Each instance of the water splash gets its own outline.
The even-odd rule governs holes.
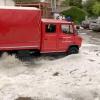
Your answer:
[[[4,53],[0,59],[0,71],[1,75],[4,74],[7,76],[15,76],[25,71],[27,68],[25,65],[25,63],[24,63],[15,57],[15,55],[11,55],[13,56],[6,54],[8,53]]]

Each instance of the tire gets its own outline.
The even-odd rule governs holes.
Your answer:
[[[68,55],[73,54],[78,54],[79,52],[79,48],[75,46],[73,46],[69,48],[67,52]]]
[[[4,52],[0,51],[0,57],[2,57],[3,53]]]
[[[34,53],[33,56],[39,57],[41,55],[39,51],[38,51]]]

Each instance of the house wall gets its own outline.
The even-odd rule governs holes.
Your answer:
[[[65,0],[47,0],[45,1],[49,3],[52,10],[52,12],[59,12],[62,5],[62,2]]]
[[[14,6],[16,4],[12,1],[14,0],[0,0],[0,6]]]

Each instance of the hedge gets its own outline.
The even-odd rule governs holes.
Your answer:
[[[62,12],[60,13],[66,16],[64,17],[69,17],[70,16],[72,20],[73,21],[79,24],[80,22],[81,24],[81,21],[85,19],[86,13],[85,11],[77,7],[73,7],[75,6],[72,7],[69,9]]]

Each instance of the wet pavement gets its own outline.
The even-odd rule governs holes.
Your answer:
[[[84,41],[83,42],[85,43],[97,45],[100,45],[100,32],[95,32],[91,30],[80,30],[79,33],[83,38]]]

